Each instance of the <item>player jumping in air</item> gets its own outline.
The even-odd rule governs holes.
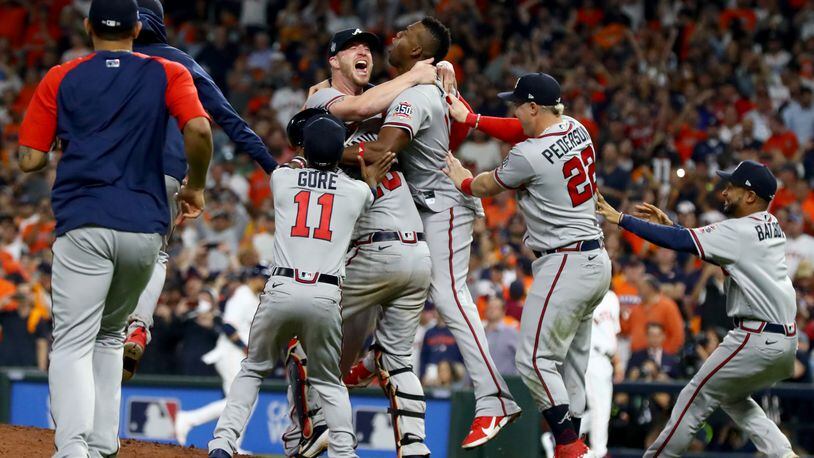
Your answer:
[[[508,190],[518,190],[518,206],[528,224],[524,241],[537,257],[532,265],[534,280],[523,308],[521,320],[521,340],[516,356],[517,368],[551,429],[557,444],[554,455],[558,458],[594,456],[579,437],[580,419],[586,408],[585,375],[589,357],[593,312],[610,287],[611,261],[603,247],[602,236],[595,214],[595,155],[592,141],[585,127],[573,118],[562,114],[564,108],[560,101],[560,85],[552,76],[542,73],[532,73],[520,78],[512,92],[500,93],[500,97],[515,104],[517,120],[503,120],[519,125],[526,140],[516,144],[500,168],[474,176],[451,154],[447,157],[448,168],[444,170],[464,195],[479,197],[492,196]]]

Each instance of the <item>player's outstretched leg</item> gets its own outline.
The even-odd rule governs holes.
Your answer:
[[[421,212],[432,261],[432,283],[429,296],[436,306],[439,313],[455,337],[474,387],[476,403],[476,416],[470,429],[470,433],[462,443],[462,448],[473,448],[484,444],[496,436],[502,428],[519,416],[521,410],[514,400],[503,378],[496,368],[489,351],[484,329],[475,304],[466,285],[475,212],[466,207],[455,207],[438,213]]]
[[[758,450],[767,456],[789,457],[796,456],[788,439],[782,433],[776,423],[771,420],[752,397],[748,396],[740,400],[730,401],[721,404],[722,409],[738,426],[741,430],[745,431]]]
[[[760,452],[769,456],[788,456],[793,453],[789,442],[769,419],[756,403],[746,401],[752,392],[770,386],[774,383],[791,376],[796,346],[796,336],[787,336],[771,333],[754,333],[736,328],[729,333],[702,366],[678,397],[666,426],[656,440],[645,453],[644,457],[679,457],[687,450],[694,434],[714,409],[720,405],[752,438],[758,437],[754,442]],[[775,347],[767,347],[767,340]]]

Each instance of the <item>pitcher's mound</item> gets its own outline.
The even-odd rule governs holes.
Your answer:
[[[0,435],[3,439],[0,443],[0,457],[49,457],[54,453],[53,430],[30,427],[0,424]],[[132,458],[141,457],[164,458],[207,457],[207,452],[202,449],[168,444],[164,444],[128,439],[123,439],[121,443],[121,447],[118,456],[122,458]]]

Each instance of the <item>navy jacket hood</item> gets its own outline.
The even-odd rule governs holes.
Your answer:
[[[151,10],[147,8],[141,7],[139,9],[139,15],[142,25],[142,29],[135,41],[136,44],[144,45],[157,43],[166,44],[168,43],[166,28],[162,19]]]

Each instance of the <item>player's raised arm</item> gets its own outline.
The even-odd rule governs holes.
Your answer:
[[[194,68],[200,69],[200,73],[193,74],[193,79],[202,104],[211,115],[214,120],[234,143],[239,151],[244,151],[263,168],[265,172],[270,174],[278,165],[259,136],[250,128],[248,124],[234,109],[208,74],[207,75],[196,63]]]
[[[689,229],[675,225],[665,225],[652,222],[619,212],[608,203],[601,194],[597,191],[597,213],[601,215],[609,222],[617,225],[656,245],[701,256],[700,252],[697,248]]]
[[[185,151],[189,167],[187,174],[187,181],[182,187],[178,195],[181,202],[181,213],[186,218],[196,218],[201,214],[204,204],[203,191],[209,164],[212,156],[212,135],[209,116],[202,106],[189,71],[180,64],[160,59],[167,74],[166,102],[170,112],[177,120],[184,137]]]
[[[334,115],[345,121],[361,121],[386,110],[399,94],[409,88],[419,84],[430,84],[436,80],[436,68],[432,64],[432,58],[417,62],[411,70],[389,81],[371,88],[358,95],[344,97],[328,107],[329,111]]]
[[[473,112],[469,109],[465,102],[458,98],[454,97],[448,97],[447,100],[450,106],[449,111],[452,118],[457,122],[481,131],[494,138],[508,143],[515,144],[530,138],[523,132],[523,128],[518,118],[506,118],[483,116]]]

